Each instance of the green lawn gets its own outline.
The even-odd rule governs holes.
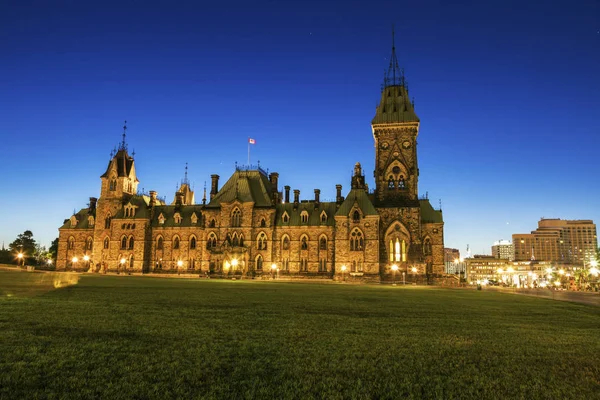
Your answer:
[[[167,279],[140,277],[82,276],[76,285],[54,289],[54,278],[41,282],[41,274],[0,271],[0,398],[312,398],[524,398],[529,399],[600,398],[600,308],[591,306],[486,291],[296,283]]]

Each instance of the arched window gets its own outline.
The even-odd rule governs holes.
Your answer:
[[[109,239],[107,236],[104,240],[103,245],[104,249],[109,249]]]
[[[232,245],[237,247],[238,245],[239,247],[239,239],[237,233],[234,233],[233,236]]]
[[[307,250],[308,248],[308,240],[307,236],[303,235],[301,239],[301,249],[303,250]]]
[[[239,246],[242,247],[244,246],[244,240],[243,235],[240,235],[239,240]]]
[[[267,248],[267,238],[265,233],[263,232],[261,232],[258,237],[257,242],[257,249],[260,250],[266,250]]]
[[[134,248],[134,239],[132,235],[129,239],[129,248],[130,250]]]
[[[404,189],[406,188],[404,176],[402,175],[401,175],[399,180],[399,184],[398,185],[400,189]]]
[[[91,251],[92,249],[93,251],[93,240],[91,237],[87,239],[86,244],[86,249]]]
[[[431,242],[430,238],[426,238],[423,245],[423,254],[426,255],[431,255],[432,251]]]
[[[264,218],[262,220],[261,218],[260,226],[262,227],[266,227],[266,222]]]
[[[390,175],[390,176],[388,180],[388,189],[390,189],[394,188],[394,183],[393,176]]]
[[[350,250],[353,251],[362,251],[364,247],[364,239],[362,233],[359,229],[355,229],[351,232],[350,241]]]
[[[127,247],[127,237],[123,236],[121,240],[121,249],[126,249]]]
[[[193,236],[190,240],[190,249],[196,249],[196,238],[194,237]]]
[[[390,240],[390,261],[401,261],[406,262],[406,257],[407,245],[405,240],[400,240],[398,237],[394,240],[396,241]]]
[[[256,269],[258,270],[262,270],[263,268],[263,260],[262,256],[259,255],[256,259]]]
[[[324,210],[321,214],[320,219],[321,223],[326,223],[327,221],[327,215]]]
[[[117,183],[115,179],[111,179],[111,180],[109,184],[109,190],[111,191],[115,191],[116,189]]]
[[[214,228],[216,224],[216,223],[215,219],[212,219],[209,224],[210,229],[211,228]]]
[[[173,240],[173,249],[179,249],[180,243],[179,237],[176,236]]]
[[[282,218],[283,223],[288,223],[289,221],[289,216],[286,211],[283,215]]]
[[[321,237],[319,242],[319,246],[320,250],[327,250],[327,241],[326,237]]]
[[[68,248],[69,250],[73,250],[74,249],[74,245],[75,239],[72,237],[71,236],[68,240]]]
[[[236,207],[233,211],[231,217],[231,226],[234,227],[240,227],[241,225],[241,211]]]
[[[216,247],[217,243],[217,239],[215,233],[210,233],[207,242],[207,249],[211,249]]]
[[[109,213],[106,218],[104,222],[105,228],[106,229],[110,229],[111,219],[111,214]]]
[[[158,237],[157,242],[157,247],[156,245],[157,250],[163,250],[164,246],[164,242],[162,237]]]
[[[358,223],[360,220],[360,214],[358,210],[355,210],[353,213],[352,220],[353,218],[353,222]]]
[[[301,223],[306,224],[308,221],[308,216],[309,218],[308,212],[304,210],[304,211],[301,212]]]
[[[282,249],[285,250],[289,250],[290,244],[290,240],[288,236],[286,235],[285,235],[282,240]]]

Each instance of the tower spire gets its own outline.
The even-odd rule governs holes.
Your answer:
[[[188,184],[189,186],[188,177],[188,162],[186,162],[185,166],[185,170],[184,179],[182,183],[184,184]]]
[[[124,122],[122,138],[122,141],[120,145],[119,150],[127,150],[126,139],[127,121],[125,120]]]
[[[404,71],[400,69],[396,54],[395,47],[395,28],[392,24],[392,53],[390,59],[390,63],[386,74],[384,78],[384,87],[400,85],[405,86]]]

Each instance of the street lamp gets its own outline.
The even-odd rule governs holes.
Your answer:
[[[18,264],[20,263],[24,268],[24,257],[23,253],[18,253],[17,256],[18,260]]]
[[[415,283],[416,285],[415,279],[415,275],[417,271],[417,268],[413,266],[411,269],[411,270],[413,277],[413,283]],[[459,277],[460,279],[460,276]]]
[[[178,270],[178,274],[179,276],[181,272],[181,268],[183,264],[182,260],[178,260],[177,263]]]
[[[395,264],[391,266],[392,271],[393,275],[393,286],[396,286],[395,277],[396,271],[398,270],[398,266]]]
[[[279,275],[278,274],[277,266],[274,262],[271,266],[272,276],[273,280],[275,278],[275,274]]]
[[[84,255],[84,257],[83,258],[86,263],[86,269],[89,270],[89,261],[90,259],[88,255]]]
[[[73,270],[76,270],[76,263],[78,262],[78,258],[77,257],[73,257],[72,260]]]
[[[126,261],[125,258],[121,258],[120,263],[120,269],[122,270],[124,269],[124,265]],[[117,272],[118,273],[120,273],[119,269]]]
[[[342,273],[342,281],[345,281],[345,272],[347,268],[346,265],[342,265],[341,267]]]

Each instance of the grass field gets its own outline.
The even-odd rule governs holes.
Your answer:
[[[600,307],[483,291],[323,284],[167,279],[136,277],[84,276],[74,285],[54,289],[54,279],[40,280],[43,274],[0,271],[0,398],[364,398],[524,398],[529,399],[600,398]]]

